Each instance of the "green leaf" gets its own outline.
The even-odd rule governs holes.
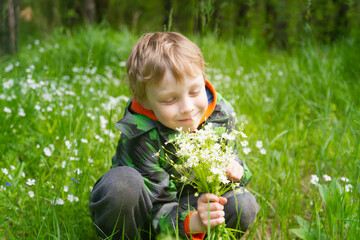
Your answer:
[[[299,229],[290,229],[290,233],[291,232],[297,236],[298,238],[302,239],[306,239],[306,236],[307,234],[305,230],[301,228],[297,228]]]

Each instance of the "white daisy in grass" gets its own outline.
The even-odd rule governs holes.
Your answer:
[[[45,155],[50,157],[52,154],[52,152],[50,148],[48,147],[44,147],[44,149],[43,150]]]
[[[260,149],[263,147],[263,142],[261,141],[256,141],[256,146],[259,150]]]
[[[326,174],[324,174],[323,177],[324,180],[326,181],[330,181],[333,179],[331,177]]]
[[[10,108],[6,107],[4,107],[4,112],[9,113],[9,115],[12,111]]]
[[[36,183],[35,179],[29,179],[31,178],[27,179],[26,185],[27,184],[29,186],[35,185],[35,181]]]
[[[318,185],[319,183],[319,177],[316,175],[311,175],[311,181],[310,179],[311,184]]]
[[[354,187],[350,184],[346,184],[345,187],[345,191],[347,192],[351,192],[353,188]]]
[[[346,183],[349,182],[349,179],[345,177],[341,177],[340,179],[344,182]]]
[[[64,204],[64,200],[60,198],[56,199],[56,200],[55,204],[58,205],[63,205]]]
[[[263,156],[264,155],[267,153],[266,149],[262,148],[261,150],[260,148],[260,152]]]
[[[28,193],[31,199],[32,198],[33,198],[35,194],[34,193],[33,191],[28,191]]]
[[[1,168],[1,171],[6,175],[8,175],[9,172],[7,168]]]
[[[247,147],[243,149],[243,153],[246,155],[248,155],[251,151],[251,149]]]

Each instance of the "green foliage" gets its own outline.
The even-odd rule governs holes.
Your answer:
[[[338,180],[334,178],[329,186],[322,184],[318,185],[318,188],[321,199],[321,203],[315,202],[315,214],[314,218],[318,218],[320,221],[312,218],[310,223],[299,216],[295,217],[301,228],[289,230],[301,239],[357,239],[360,228],[359,218],[357,215],[359,204],[358,199],[354,199],[353,194],[351,194],[352,189],[349,189],[345,186],[341,186]],[[325,212],[322,211],[324,207]]]

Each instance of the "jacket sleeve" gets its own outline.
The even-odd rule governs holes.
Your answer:
[[[170,179],[169,173],[165,169],[164,158],[164,152],[158,138],[158,134],[156,130],[153,130],[138,137],[132,138],[128,138],[125,136],[121,136],[117,148],[116,153],[112,160],[112,167],[119,166],[129,166],[134,168],[143,175],[144,182],[153,205],[153,208],[150,220],[156,232],[170,231],[178,227],[180,235],[184,235],[183,220],[177,217],[178,211],[178,207],[177,190],[175,185]]]

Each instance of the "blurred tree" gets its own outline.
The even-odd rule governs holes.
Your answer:
[[[93,24],[95,23],[96,13],[96,7],[95,0],[83,0],[83,14],[85,17],[85,18],[89,24]]]
[[[13,53],[17,52],[18,46],[18,28],[19,4],[18,0],[2,0],[0,3],[0,55],[7,53]]]

